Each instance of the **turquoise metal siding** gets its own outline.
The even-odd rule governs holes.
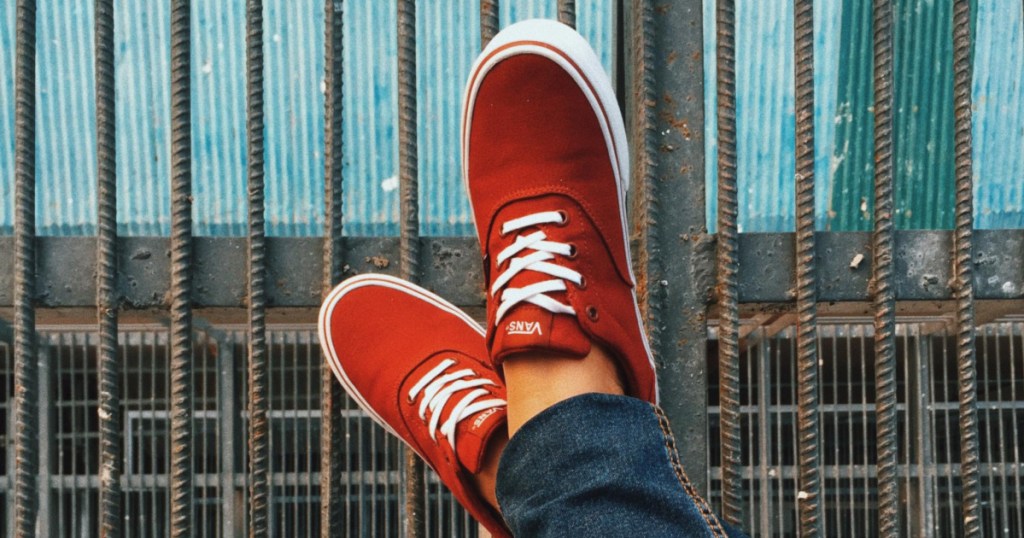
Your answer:
[[[821,230],[870,230],[873,204],[872,26],[870,2],[819,0],[815,2],[816,101],[815,106],[817,222]],[[951,228],[953,210],[951,4],[948,0],[896,0],[896,122],[895,137],[897,225],[901,228]],[[739,224],[741,231],[793,230],[793,93],[792,6],[788,0],[737,3],[737,77]],[[1013,0],[986,0],[975,5],[974,140],[976,226],[983,228],[1024,228],[1024,26],[1020,2]],[[714,227],[715,189],[714,2],[705,3],[706,126],[709,229]]]
[[[269,1],[266,15],[267,191],[268,231],[274,235],[320,235],[322,226],[323,124],[323,9],[320,0]],[[91,2],[56,1],[40,2],[38,90],[38,228],[43,235],[93,234],[96,226]],[[746,232],[793,229],[793,172],[792,9],[788,0],[739,2],[737,43],[741,229]],[[870,7],[866,2],[820,0],[816,2],[816,170],[820,229],[867,229],[871,198]],[[345,232],[356,236],[397,232],[395,40],[394,2],[348,0],[345,4]],[[199,235],[239,235],[245,232],[244,1],[194,2],[193,85],[195,223]],[[165,235],[169,232],[168,123],[168,14],[165,2],[116,2],[119,218],[122,235]],[[905,113],[897,130],[897,201],[900,227],[949,227],[950,191],[948,32],[948,1],[898,0],[897,54],[900,67],[916,67],[900,76],[896,103]],[[468,235],[473,228],[458,168],[458,106],[466,73],[479,46],[478,1],[418,2],[421,211],[424,235]],[[978,4],[974,86],[977,225],[984,228],[1024,227],[1024,23],[1018,0],[987,0]],[[0,13],[0,233],[10,233],[13,220],[13,82],[15,2],[3,2]],[[579,27],[611,69],[613,36],[612,0],[579,0]],[[714,1],[705,4],[708,209],[710,227],[714,217]],[[506,0],[499,4],[502,25],[527,18],[556,16],[555,0]]]

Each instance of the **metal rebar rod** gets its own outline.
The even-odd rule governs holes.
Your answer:
[[[796,200],[797,344],[798,396],[798,449],[800,469],[798,503],[801,537],[806,538],[820,536],[822,531],[819,469],[820,463],[820,446],[818,378],[819,371],[816,310],[817,292],[815,258],[814,127],[813,0],[796,0],[794,8],[796,138]]]
[[[735,0],[719,0],[717,7],[716,31],[717,35],[718,161],[717,251],[717,295],[721,313],[718,338],[721,460],[722,476],[722,518],[734,525],[740,525],[743,519],[740,466],[742,466],[739,389],[739,349],[738,268],[736,107],[735,92]]]
[[[246,6],[246,25],[247,147],[249,255],[248,280],[249,350],[248,356],[249,468],[249,536],[253,538],[269,536],[270,503],[269,464],[268,376],[266,324],[265,201],[264,97],[263,0],[248,0]]]
[[[953,254],[954,290],[957,306],[956,322],[957,328],[957,360],[960,409],[959,418],[961,458],[962,510],[965,537],[981,536],[979,443],[978,436],[973,273],[972,247],[973,221],[972,134],[971,90],[972,80],[970,0],[955,0],[953,6],[953,45],[955,140],[955,222]]]
[[[123,531],[121,478],[123,470],[122,420],[120,396],[121,392],[121,366],[118,356],[117,242],[115,102],[114,35],[113,0],[95,0],[95,50],[97,157],[97,285],[98,359],[100,454],[100,533],[105,538],[121,537]]]
[[[637,297],[662,387],[659,404],[678,435],[689,440],[678,447],[694,492],[707,492],[708,415],[706,411],[707,377],[707,311],[714,285],[710,235],[705,233],[704,182],[703,101],[685,99],[685,95],[703,95],[704,80],[672,67],[674,56],[685,56],[699,66],[703,57],[703,38],[687,29],[701,25],[701,0],[687,0],[674,4],[672,17],[659,15],[659,4],[651,0],[639,0],[624,7],[622,28],[626,34],[622,70],[626,118],[631,138],[631,174],[634,178],[632,236],[636,238],[636,283]],[[670,201],[686,199],[692,203],[688,212],[676,211]],[[685,124],[692,132],[677,127]]]
[[[176,538],[190,537],[194,535],[193,522],[193,367],[194,359],[192,325],[192,238],[190,57],[191,39],[190,15],[191,3],[187,0],[172,0],[170,25],[171,41],[170,53],[171,173],[171,380],[170,432],[171,436],[170,457],[170,509],[171,535]]]
[[[558,0],[557,4],[558,18],[559,22],[575,28],[576,26],[576,4],[575,0]]]
[[[323,259],[323,293],[324,297],[342,280],[343,272],[343,174],[343,0],[325,0],[325,128],[324,141],[325,163],[325,221]],[[321,537],[345,536],[347,523],[344,512],[345,501],[342,486],[344,436],[342,432],[342,413],[345,396],[326,361],[321,360],[321,402],[322,422],[321,457]]]
[[[480,0],[480,20],[481,42],[481,48],[485,48],[490,41],[498,31],[499,27],[499,9],[498,0]]]
[[[893,259],[894,240],[893,235],[894,200],[893,187],[893,8],[891,0],[874,0],[873,13],[875,118],[874,131],[875,174],[872,279],[872,291],[874,314],[874,334],[877,437],[878,525],[880,537],[893,537],[898,535],[900,506],[897,470],[897,444],[895,328],[895,303]]]
[[[32,0],[18,0],[16,12],[15,121],[15,242],[14,359],[16,422],[14,439],[15,447],[15,533],[18,538],[35,537],[38,505],[37,476],[39,468],[38,396],[39,376],[35,330],[35,275],[36,257],[35,246],[35,101],[36,79],[36,2]]]
[[[416,23],[416,0],[399,0],[397,8],[398,88],[398,140],[400,195],[400,243],[401,277],[415,283],[419,277],[420,242],[419,238],[417,124]],[[424,536],[425,530],[424,522],[425,502],[424,490],[425,478],[423,463],[413,451],[406,447],[405,454],[406,535],[412,537]]]
[[[632,94],[635,100],[632,112],[632,124],[633,130],[631,143],[634,148],[634,154],[632,175],[635,179],[637,193],[633,198],[636,208],[635,230],[638,258],[636,265],[637,275],[638,303],[642,316],[646,320],[649,340],[656,343],[660,338],[660,324],[656,322],[661,306],[657,296],[657,288],[650,285],[653,264],[659,261],[650,253],[657,242],[658,220],[656,201],[656,129],[653,105],[656,101],[653,80],[653,47],[652,8],[649,1],[642,0],[632,3],[631,23],[633,72],[632,79]],[[651,347],[657,359],[658,346]]]

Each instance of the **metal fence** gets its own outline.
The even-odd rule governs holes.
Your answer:
[[[956,230],[894,231],[892,192],[892,4],[874,1],[875,232],[825,233],[814,230],[812,0],[795,0],[797,233],[738,234],[733,0],[717,1],[718,178],[717,234],[706,232],[703,125],[702,1],[619,2],[617,76],[634,147],[633,227],[641,305],[658,362],[663,396],[691,476],[719,504],[723,516],[758,535],[1020,536],[1024,531],[1021,481],[1024,411],[1024,230],[972,230],[970,0],[953,0],[956,138]],[[0,323],[1,420],[5,446],[0,508],[8,536],[474,535],[477,529],[430,474],[351,404],[322,362],[311,326],[321,294],[348,274],[373,269],[397,273],[469,308],[483,304],[475,239],[419,237],[417,170],[415,2],[398,0],[400,213],[400,237],[345,237],[342,228],[342,1],[325,0],[325,223],[323,238],[273,238],[264,236],[262,1],[247,2],[249,238],[191,236],[190,2],[171,0],[171,123],[172,233],[170,238],[117,237],[112,0],[94,1],[99,224],[96,238],[35,237],[35,0],[17,0],[15,222],[15,236],[1,238],[0,290],[0,312],[14,327]],[[479,3],[484,43],[497,31],[497,0]],[[559,0],[559,18],[574,23],[575,2]]]

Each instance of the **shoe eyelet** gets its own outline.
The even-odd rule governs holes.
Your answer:
[[[559,210],[556,212],[560,215],[561,219],[561,222],[557,223],[558,226],[565,226],[568,224],[569,220],[569,216],[567,212],[563,210]]]
[[[595,306],[591,305],[586,308],[586,313],[588,317],[591,321],[597,321],[599,318],[598,310]]]
[[[570,243],[569,245],[570,251],[568,255],[566,256],[568,259],[572,259],[576,258],[578,254],[578,250],[575,244],[574,243]]]
[[[585,277],[581,275],[580,280],[581,281],[577,284],[577,288],[580,289],[586,289],[587,287],[587,281]]]

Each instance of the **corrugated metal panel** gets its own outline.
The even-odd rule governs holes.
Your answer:
[[[15,62],[14,47],[15,6],[13,2],[0,3],[0,65],[4,66],[0,71],[0,234],[10,234],[13,222],[14,170],[14,126],[13,95],[14,91],[13,74]]]
[[[273,235],[319,235],[322,226],[323,62],[322,8],[315,0],[300,0],[267,6],[267,52],[268,230]],[[43,234],[92,234],[95,226],[95,182],[91,4],[62,0],[41,3],[39,37],[39,232]],[[741,227],[744,231],[788,230],[793,228],[792,12],[786,0],[741,3],[738,7],[738,85]],[[867,229],[871,195],[870,7],[863,3],[816,1],[816,136],[819,228]],[[168,144],[168,12],[164,4],[116,3],[119,178],[119,218],[123,235],[166,235],[169,229]],[[395,128],[395,35],[393,2],[354,1],[346,2],[345,140],[346,233],[355,235],[396,233]],[[197,3],[194,8],[195,231],[200,235],[243,234],[245,209],[243,1]],[[948,102],[948,16],[938,2],[898,1],[897,60],[929,74],[903,73],[897,99],[906,119],[898,127],[897,201],[900,227],[944,227],[949,225],[949,116],[946,108],[933,106],[932,94]],[[993,0],[979,4],[974,90],[977,226],[989,228],[1024,226],[1024,24],[1017,0]],[[429,235],[470,235],[472,225],[457,166],[457,121],[463,81],[479,43],[478,1],[420,2],[419,97],[422,232]],[[0,233],[10,233],[13,213],[13,68],[0,72]],[[613,38],[611,0],[580,0],[578,26],[610,69]],[[526,18],[556,16],[554,0],[517,0],[501,2],[502,24]],[[0,53],[5,65],[14,66],[14,2],[0,5]],[[705,5],[708,112],[714,111],[714,2]],[[706,116],[709,227],[714,219],[715,117]]]
[[[816,176],[818,228],[838,230],[867,230],[871,224],[873,181],[871,3],[819,1],[815,3],[816,99]],[[950,228],[952,224],[952,141],[951,4],[924,0],[896,1],[897,107],[896,144],[896,179],[897,225],[902,228]],[[737,89],[740,225],[742,231],[773,231],[793,229],[792,13],[787,1],[775,0],[737,5]],[[1019,1],[993,0],[977,4],[974,93],[975,124],[976,227],[1005,228],[1024,226],[1024,96],[1024,26]],[[705,4],[708,225],[714,227],[716,174],[714,74],[714,2]]]
[[[975,126],[973,130],[975,165],[975,187],[977,223],[981,228],[1024,228],[1024,12],[1019,3],[1012,0],[978,2],[977,29],[977,43],[975,51],[976,68],[974,82]]]
[[[794,230],[794,154],[795,134],[792,2],[787,0],[767,0],[762,2],[737,2],[736,11],[736,86],[739,211],[738,228],[745,232]],[[830,0],[816,0],[815,5],[815,105],[816,189],[818,193],[827,193],[830,162],[829,155],[835,133],[835,87],[838,76],[839,31],[843,3]],[[715,32],[715,1],[704,3],[705,61],[705,126],[708,228],[714,231],[717,206],[717,146]],[[818,223],[822,227],[827,209],[827,197],[819,194],[817,201]]]
[[[269,2],[265,13],[266,60],[267,220],[270,235],[320,235],[322,227],[323,187],[323,8],[317,0]],[[41,3],[39,17],[39,234],[93,234],[96,221],[91,3],[60,0]],[[193,109],[195,232],[199,235],[242,235],[245,230],[245,114],[244,1],[198,2],[193,6]],[[358,0],[345,3],[345,232],[354,235],[397,234],[395,3]],[[168,127],[169,123],[168,9],[164,3],[117,2],[116,6],[119,211],[120,233],[131,235],[168,235],[169,229]],[[419,3],[419,96],[421,205],[423,233],[431,235],[471,235],[472,222],[459,171],[457,143],[459,104],[466,74],[479,48],[478,2],[474,0]],[[13,215],[13,119],[13,69],[0,70],[0,189],[0,233],[10,233]],[[611,0],[589,0],[578,3],[580,27],[610,69],[612,36]],[[555,17],[555,1],[520,0],[502,2],[502,24],[532,17]],[[14,65],[14,2],[0,5],[3,23],[0,32],[4,65]]]

